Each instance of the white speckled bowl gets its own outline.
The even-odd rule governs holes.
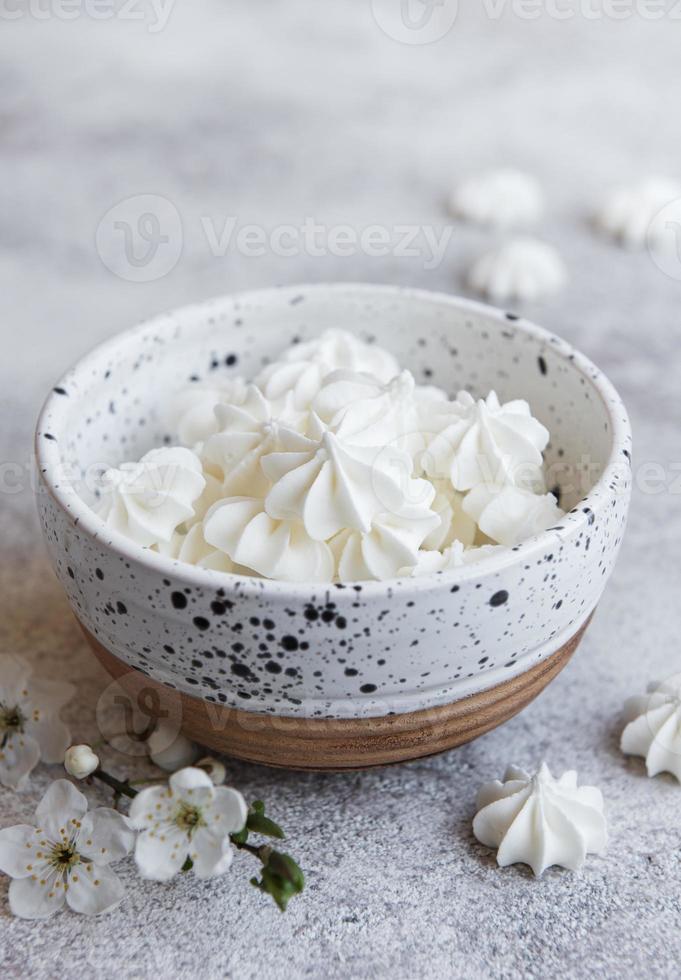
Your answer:
[[[630,490],[630,429],[625,410],[613,387],[594,365],[559,338],[512,315],[452,296],[394,287],[337,284],[275,289],[222,298],[167,314],[117,336],[82,359],[53,389],[40,416],[36,435],[40,517],[55,570],[83,627],[107,652],[150,677],[193,698],[250,712],[323,719],[382,717],[447,705],[523,674],[574,637],[594,610],[613,566],[623,534]],[[440,385],[453,393],[464,386],[480,396],[495,388],[502,400],[523,397],[553,434],[546,461],[567,513],[561,524],[502,554],[461,569],[416,579],[326,587],[246,578],[188,566],[147,551],[108,529],[91,510],[85,485],[92,470],[137,457],[176,436],[165,429],[158,403],[191,380],[254,374],[296,338],[309,338],[332,326],[348,328],[389,348],[419,381]]]

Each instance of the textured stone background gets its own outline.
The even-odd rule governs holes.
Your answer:
[[[5,904],[6,880],[0,883],[0,967],[4,977],[323,977],[330,978],[677,976],[681,951],[679,786],[668,777],[648,781],[640,762],[622,758],[617,747],[621,703],[653,677],[680,669],[678,559],[681,536],[679,470],[680,282],[659,272],[647,254],[625,254],[591,236],[588,210],[612,181],[658,172],[680,176],[678,20],[520,19],[509,10],[495,22],[464,0],[453,30],[437,44],[407,47],[379,30],[367,0],[314,3],[297,0],[177,0],[165,30],[152,33],[154,19],[142,2],[132,9],[147,20],[39,19],[28,14],[0,25],[0,302],[2,327],[0,459],[21,469],[4,470],[1,519],[0,645],[29,656],[47,675],[74,677],[80,697],[69,713],[76,741],[95,737],[94,706],[106,679],[87,653],[46,561],[34,515],[28,472],[31,430],[42,396],[59,373],[95,342],[151,313],[223,291],[282,282],[360,279],[461,291],[461,273],[491,236],[458,226],[441,266],[427,270],[421,258],[311,257],[212,255],[201,230],[200,216],[273,226],[313,217],[321,223],[444,223],[443,197],[455,178],[488,163],[525,166],[543,178],[551,207],[541,232],[562,249],[572,280],[562,297],[526,312],[579,345],[611,374],[632,412],[638,465],[653,460],[665,466],[669,481],[654,494],[637,490],[621,560],[588,637],[573,662],[540,699],[504,728],[444,757],[365,775],[299,775],[234,764],[230,776],[248,797],[263,796],[290,833],[290,846],[306,869],[309,888],[284,917],[248,886],[246,856],[227,878],[200,885],[190,877],[165,886],[143,883],[124,865],[128,896],[118,912],[97,922],[66,914],[39,926],[10,919]],[[538,882],[521,866],[501,871],[469,832],[477,786],[512,762],[532,767],[542,758],[603,788],[613,837],[606,858],[592,859],[578,876],[552,869]],[[118,200],[142,193],[160,194],[175,203],[184,225],[184,251],[168,276],[145,284],[122,281],[102,264],[93,243],[100,219]],[[25,821],[55,771],[40,770],[22,796],[1,791],[1,822]],[[134,767],[111,756],[119,772]]]

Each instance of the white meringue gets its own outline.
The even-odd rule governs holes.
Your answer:
[[[291,394],[295,409],[307,409],[319,391],[326,376],[335,370],[345,370],[370,373],[384,384],[399,373],[399,365],[391,354],[377,345],[365,343],[347,331],[331,328],[312,340],[294,345],[284,352],[282,358],[265,367],[256,378],[255,382],[269,400],[276,402]]]
[[[161,553],[178,560],[201,567],[229,573],[253,576],[257,576],[253,570],[237,564],[230,559],[227,554],[208,544],[205,539],[203,532],[203,523],[198,523],[193,525],[186,534],[176,533],[169,546],[160,546],[156,549]]]
[[[232,497],[218,502],[209,511],[204,521],[204,537],[209,544],[228,555],[235,563],[253,569],[265,577],[291,581],[328,582],[333,580],[335,564],[333,555],[328,545],[322,541],[313,540],[299,521],[275,520],[264,511],[262,500],[248,497]]]
[[[473,545],[477,531],[477,524],[463,509],[464,495],[454,489],[448,481],[442,480],[433,481],[436,492],[431,508],[440,518],[440,524],[431,531],[422,542],[423,549],[442,551],[456,541],[461,542],[464,546],[468,547]]]
[[[550,492],[540,496],[520,487],[508,486],[500,488],[494,485],[480,484],[470,491],[466,496],[463,503],[463,509],[478,525],[481,532],[494,542],[510,547],[551,527],[559,522],[564,513],[557,505],[555,497]]]
[[[335,556],[338,577],[340,581],[386,580],[397,576],[404,567],[413,565],[418,560],[419,548],[424,538],[438,523],[438,516],[425,507],[421,508],[406,508],[401,515],[381,514],[376,517],[369,532],[344,529],[328,542]]]
[[[647,696],[634,697],[627,700],[625,707],[627,722],[621,737],[621,749],[625,754],[645,757],[647,774],[652,777],[662,772],[672,773],[681,783],[681,673],[676,673],[664,681],[649,685]]]
[[[322,387],[312,403],[312,409],[317,417],[334,430],[339,438],[347,440],[358,446],[386,446],[393,443],[407,449],[412,438],[416,436],[416,449],[421,447],[420,424],[417,402],[415,395],[416,385],[410,372],[405,370],[384,384],[370,374],[340,370],[333,372],[325,378]]]
[[[329,329],[319,336],[309,341],[293,345],[284,354],[283,359],[288,362],[306,361],[328,365],[331,371],[340,369],[373,374],[379,381],[386,383],[399,373],[400,367],[395,357],[383,348],[376,344],[364,342],[355,335],[343,329]]]
[[[330,330],[317,339],[294,346],[258,376],[262,388],[238,378],[217,386],[196,384],[179,395],[174,405],[174,423],[195,450],[175,447],[152,451],[139,462],[108,471],[103,480],[106,493],[98,509],[105,521],[141,544],[173,560],[228,573],[309,582],[383,580],[402,575],[418,575],[462,567],[553,524],[563,514],[545,488],[542,453],[550,435],[521,399],[501,405],[494,391],[478,402],[465,391],[452,401],[440,387],[416,384],[409,370],[401,371],[391,354],[342,330]]]
[[[542,453],[549,440],[548,430],[531,415],[529,405],[524,400],[515,400],[502,405],[493,391],[484,399],[475,400],[467,391],[461,391],[455,401],[446,404],[436,403],[436,410],[430,414],[431,431],[437,433],[428,439],[420,464],[427,475],[436,479],[448,478],[457,490],[466,491],[484,482],[507,483],[544,490]]]
[[[600,230],[628,248],[643,248],[651,238],[655,241],[662,241],[669,234],[664,222],[655,223],[655,219],[659,212],[668,205],[678,203],[678,219],[681,220],[681,184],[675,181],[658,177],[651,177],[630,186],[616,189],[607,196],[595,216],[595,223]],[[672,217],[667,214],[667,219]]]
[[[412,460],[405,451],[392,446],[378,448],[352,445],[327,429],[318,441],[311,441],[307,451],[274,452],[262,458],[262,470],[272,485],[265,499],[265,510],[274,519],[301,521],[310,537],[319,541],[327,540],[344,529],[370,532],[375,517],[384,512],[400,514],[408,503],[428,508],[434,496],[434,489],[428,481],[412,478]]]
[[[203,447],[202,457],[217,468],[221,476],[223,497],[246,495],[258,496],[266,494],[269,484],[259,465],[263,456],[286,446],[291,450],[305,450],[308,442],[292,428],[275,417],[272,406],[256,386],[249,385],[246,397],[241,405],[217,405],[215,411],[219,430],[207,439]]]
[[[218,425],[215,413],[215,406],[222,403],[241,405],[246,398],[247,384],[243,378],[237,376],[221,385],[198,382],[187,386],[175,393],[168,417],[168,426],[176,432],[180,443],[186,446],[194,447],[203,442],[218,429]]]
[[[455,188],[450,200],[450,209],[455,216],[481,225],[505,228],[531,224],[540,219],[544,207],[543,194],[539,183],[531,176],[516,170],[503,169],[484,173],[468,179]]]
[[[534,301],[549,295],[561,289],[567,280],[567,272],[564,262],[555,248],[539,240],[528,238],[518,238],[491,250],[475,261],[468,274],[467,281],[471,288],[497,303],[504,303],[511,300]]]
[[[119,468],[106,471],[102,478],[102,497],[98,509],[99,516],[113,529],[124,534],[143,547],[147,547],[170,542],[176,529],[195,514],[194,505],[203,492],[206,484],[200,460],[191,450],[180,447],[168,447],[152,450],[135,463],[123,463]]]
[[[441,572],[475,563],[494,554],[504,550],[501,546],[488,544],[479,546],[465,547],[461,541],[456,540],[443,551],[431,550],[419,550],[416,563],[411,567],[400,569],[399,575],[415,577],[436,572]]]
[[[276,406],[288,402],[294,409],[303,411],[307,409],[321,388],[325,377],[333,371],[329,364],[304,360],[294,361],[280,360],[267,365],[256,377],[255,382],[269,401]]]
[[[603,854],[607,846],[607,828],[602,795],[596,787],[577,786],[577,772],[569,771],[557,780],[553,778],[546,763],[542,763],[537,773],[533,776],[511,765],[506,771],[503,782],[496,780],[481,787],[478,796],[478,811],[473,822],[473,834],[483,845],[497,849],[497,862],[502,868],[518,862],[529,865],[537,877],[547,868],[555,864],[576,871],[584,864],[587,853]]]

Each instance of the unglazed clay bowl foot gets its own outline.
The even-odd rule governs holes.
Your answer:
[[[153,689],[153,703],[177,712],[185,733],[216,750],[265,764],[312,769],[365,767],[420,757],[461,744],[507,720],[540,692],[572,654],[611,574],[625,526],[631,483],[629,422],[617,393],[594,365],[559,338],[512,315],[452,296],[394,287],[339,284],[277,289],[226,297],[160,317],[116,337],[89,354],[61,379],[45,403],[36,432],[39,513],[54,568],[97,656],[139,700]],[[344,327],[389,349],[421,382],[443,386],[451,396],[464,387],[480,397],[495,389],[502,401],[524,397],[553,436],[545,456],[548,479],[566,513],[560,524],[510,549],[461,568],[421,577],[337,585],[294,584],[229,574],[184,564],[142,548],[108,528],[91,509],[93,474],[178,439],[160,409],[186,384],[253,375],[295,340],[309,339],[330,327]]]

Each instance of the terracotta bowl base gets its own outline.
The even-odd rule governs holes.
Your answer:
[[[282,768],[315,771],[357,770],[409,761],[443,752],[471,741],[508,720],[530,703],[565,666],[576,649],[588,624],[589,619],[571,639],[553,654],[523,673],[489,689],[442,706],[407,713],[364,719],[314,719],[254,713],[211,703],[174,691],[131,668],[111,653],[83,626],[83,631],[96,656],[110,675],[117,679],[123,689],[150,715],[162,714],[160,705],[167,704],[170,694],[181,712],[181,730],[191,739],[218,752],[244,761]]]

